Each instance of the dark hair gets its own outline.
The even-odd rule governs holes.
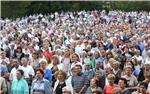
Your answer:
[[[120,80],[124,81],[124,85],[125,83],[127,88],[128,87],[127,80],[126,78],[120,78],[119,80]]]
[[[113,55],[111,51],[107,51],[109,52],[106,52],[106,58],[108,55],[112,55],[111,56],[113,59]]]
[[[24,71],[20,69],[18,70],[17,71],[21,73],[22,77],[24,75]]]
[[[76,64],[75,67],[80,67],[82,70],[82,66],[78,64]]]
[[[41,69],[37,69],[36,72],[39,71],[44,77],[44,71]]]
[[[138,85],[140,86],[144,86],[146,89],[146,91],[148,87],[148,83],[146,82],[142,82]]]
[[[22,48],[23,47],[19,46],[18,45],[17,50],[19,49],[21,50],[21,54],[22,52]],[[18,52],[19,51],[17,51],[17,52]]]

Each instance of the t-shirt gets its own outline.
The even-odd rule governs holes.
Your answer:
[[[112,86],[108,85],[105,85],[104,90],[104,94],[113,94],[113,90],[116,86],[117,85]]]
[[[85,85],[88,86],[89,84],[89,83],[88,79],[86,75],[82,73],[82,75],[78,76],[74,75],[73,77],[72,75],[72,80],[71,81],[73,88],[75,91],[76,92],[78,92],[76,93],[80,92],[81,88]]]

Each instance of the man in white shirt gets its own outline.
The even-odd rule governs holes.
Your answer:
[[[35,73],[32,66],[27,63],[29,63],[27,57],[23,57],[21,60],[22,65],[21,68],[24,72],[24,77],[27,78],[33,77],[35,74]]]
[[[11,81],[16,80],[16,74],[18,69],[21,69],[21,65],[20,67],[18,60],[15,58],[14,58],[12,63],[14,67],[12,69],[10,73],[10,77],[9,77]]]

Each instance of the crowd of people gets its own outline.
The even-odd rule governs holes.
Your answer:
[[[0,35],[0,88],[0,94],[150,94],[150,12],[141,11],[141,12],[134,11],[130,12],[116,11],[95,10],[91,11],[63,12],[57,12],[46,15],[41,14],[37,14],[15,19],[16,20],[6,19],[0,19],[1,26]]]

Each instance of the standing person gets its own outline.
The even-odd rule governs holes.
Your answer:
[[[72,76],[71,84],[72,84],[74,94],[84,94],[84,93],[86,90],[89,84],[89,82],[87,76],[83,73],[82,72],[82,66],[77,64],[78,65],[75,65],[74,69],[75,67],[75,75]]]
[[[12,83],[11,88],[11,94],[29,94],[29,89],[28,85],[26,81],[23,77],[24,73],[23,70],[18,70],[16,75],[17,79],[18,80],[14,80]]]
[[[32,66],[30,64],[29,66],[28,58],[27,57],[23,57],[21,60],[22,66],[18,69],[22,69],[24,72],[24,76],[26,80],[27,81],[29,86],[30,86],[32,82],[32,78],[34,77],[35,73]]]
[[[32,66],[30,64],[29,66],[28,58],[27,57],[23,57],[21,60],[22,66],[20,68],[24,71],[24,75],[26,79],[30,79],[29,78],[34,76],[35,73]]]
[[[57,76],[56,74],[57,81],[55,82],[53,92],[54,90],[54,94],[63,94],[62,89],[62,88],[66,86],[69,87],[70,87],[72,94],[73,94],[72,90],[73,92],[71,83],[69,83],[67,79],[67,75],[64,71],[60,70],[58,71],[57,72]]]
[[[36,78],[37,79],[33,80],[31,87],[31,94],[52,94],[52,87],[51,89],[50,84],[48,80],[44,79],[44,71],[41,69],[37,69],[36,74]]]

